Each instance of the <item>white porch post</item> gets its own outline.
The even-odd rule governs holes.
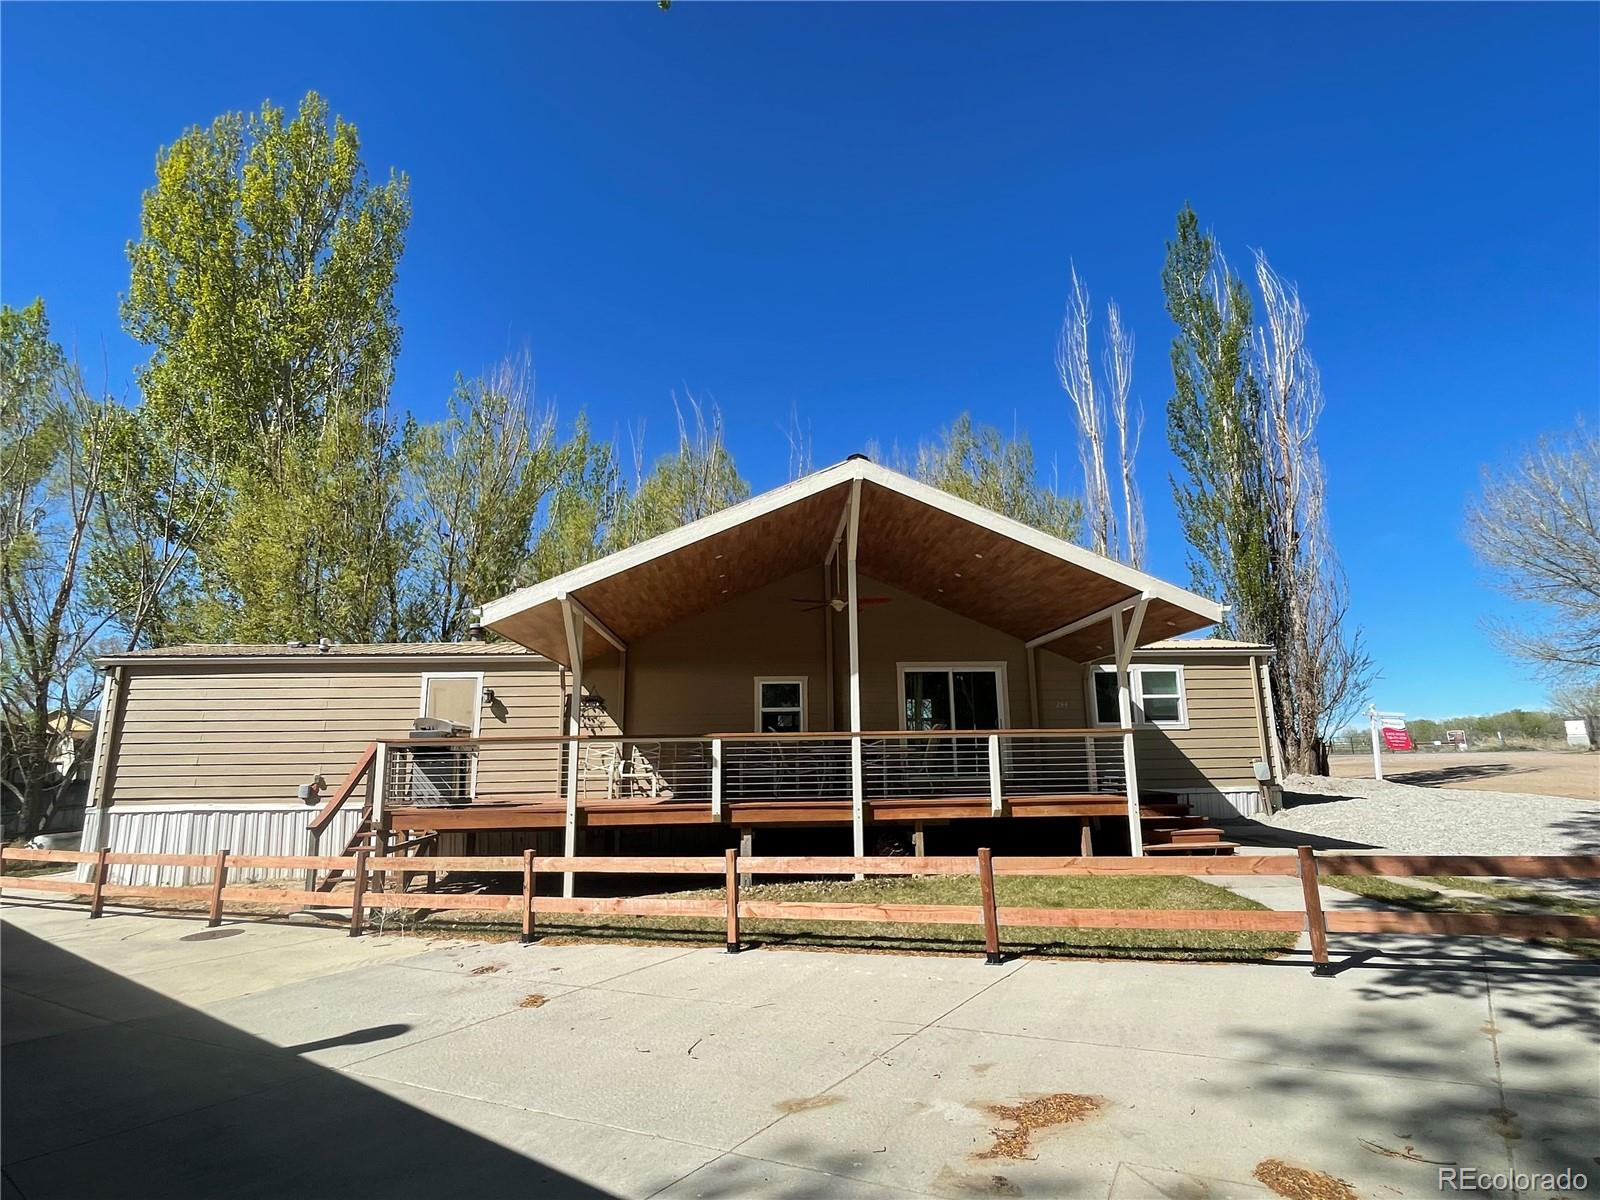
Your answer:
[[[859,639],[859,613],[857,575],[861,479],[852,479],[846,546],[846,563],[849,667],[849,699],[851,742],[853,852],[858,858],[865,854],[863,757],[860,733],[862,729]]]
[[[710,743],[711,771],[711,814],[713,821],[721,822],[723,814],[723,741],[719,738],[713,738]]]
[[[1134,725],[1129,670],[1132,653],[1136,645],[1149,597],[1142,594],[1134,606],[1130,621],[1125,631],[1121,612],[1112,615],[1113,639],[1119,702],[1119,721],[1124,730],[1123,739],[1124,771],[1131,855],[1143,856],[1142,834],[1133,730]]]
[[[565,790],[564,856],[575,857],[577,850],[577,802],[580,762],[578,737],[581,732],[581,716],[583,673],[583,621],[568,598],[563,594],[561,603],[571,670],[567,725],[567,774]],[[574,873],[563,872],[563,896],[570,898],[574,893]]]

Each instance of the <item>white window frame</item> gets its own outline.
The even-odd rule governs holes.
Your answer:
[[[473,711],[472,737],[480,737],[483,704],[482,699],[485,675],[481,670],[477,672],[422,672],[419,696],[418,716],[425,716],[429,685],[432,680],[453,679],[474,679],[477,684],[477,696],[478,702]]]
[[[799,684],[799,732],[807,732],[809,728],[808,714],[809,708],[808,676],[759,676],[754,678],[754,717],[752,729],[757,733],[762,733],[762,716],[766,711],[781,712],[795,711],[787,706],[764,706],[762,700],[762,689],[764,685],[777,684]]]
[[[1135,727],[1185,730],[1190,729],[1185,672],[1182,664],[1145,663],[1129,665],[1130,694]],[[1179,715],[1177,720],[1150,721],[1145,720],[1142,675],[1145,671],[1174,672],[1177,678]],[[1101,674],[1115,675],[1115,664],[1098,664],[1086,675],[1087,711],[1092,727],[1119,727],[1121,720],[1105,721],[1100,719],[1094,687],[1094,676]]]
[[[938,662],[912,662],[897,662],[897,680],[896,701],[898,729],[902,731],[906,730],[905,678],[908,672],[922,672],[989,671],[996,676],[999,723],[1001,729],[1011,729],[1009,709],[1009,693],[1006,661]]]

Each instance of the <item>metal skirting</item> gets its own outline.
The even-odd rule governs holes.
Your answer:
[[[110,808],[109,840],[104,845],[114,853],[183,854],[211,854],[220,849],[247,855],[303,855],[313,852],[307,826],[314,811],[303,804],[247,805],[188,805],[124,804]],[[110,867],[110,881],[131,886],[189,886],[209,881],[209,868],[123,864]],[[353,801],[338,812],[321,836],[318,853],[330,855],[341,853],[360,821],[360,804]],[[229,878],[238,881],[304,877],[300,871],[237,868]],[[101,809],[89,808],[86,814],[82,849],[99,849]],[[87,880],[90,868],[86,863],[79,868],[79,879]]]
[[[1212,818],[1252,817],[1267,814],[1259,787],[1253,784],[1248,786],[1194,790],[1180,790],[1173,792],[1179,800],[1187,803],[1196,815]]]

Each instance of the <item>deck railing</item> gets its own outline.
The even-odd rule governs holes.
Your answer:
[[[838,802],[954,798],[987,800],[995,814],[1003,813],[1007,798],[1055,795],[1128,795],[1123,729],[1088,730],[900,731],[708,735],[700,737],[583,736],[502,736],[392,740],[380,743],[382,794],[385,807],[459,805],[481,800],[573,800],[581,806],[620,801],[709,803],[718,816],[728,803]]]

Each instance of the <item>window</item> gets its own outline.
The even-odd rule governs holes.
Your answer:
[[[806,678],[797,678],[759,678],[755,680],[756,732],[767,733],[793,733],[806,731]]]
[[[1129,669],[1130,696],[1135,724],[1182,729],[1188,728],[1183,672],[1182,666],[1133,665]],[[1101,665],[1093,669],[1091,695],[1095,725],[1120,725],[1118,688],[1114,665]]]
[[[944,664],[902,663],[898,665],[902,697],[901,728],[907,730],[996,729],[1006,727],[1004,701],[1004,672],[1001,664]]]

